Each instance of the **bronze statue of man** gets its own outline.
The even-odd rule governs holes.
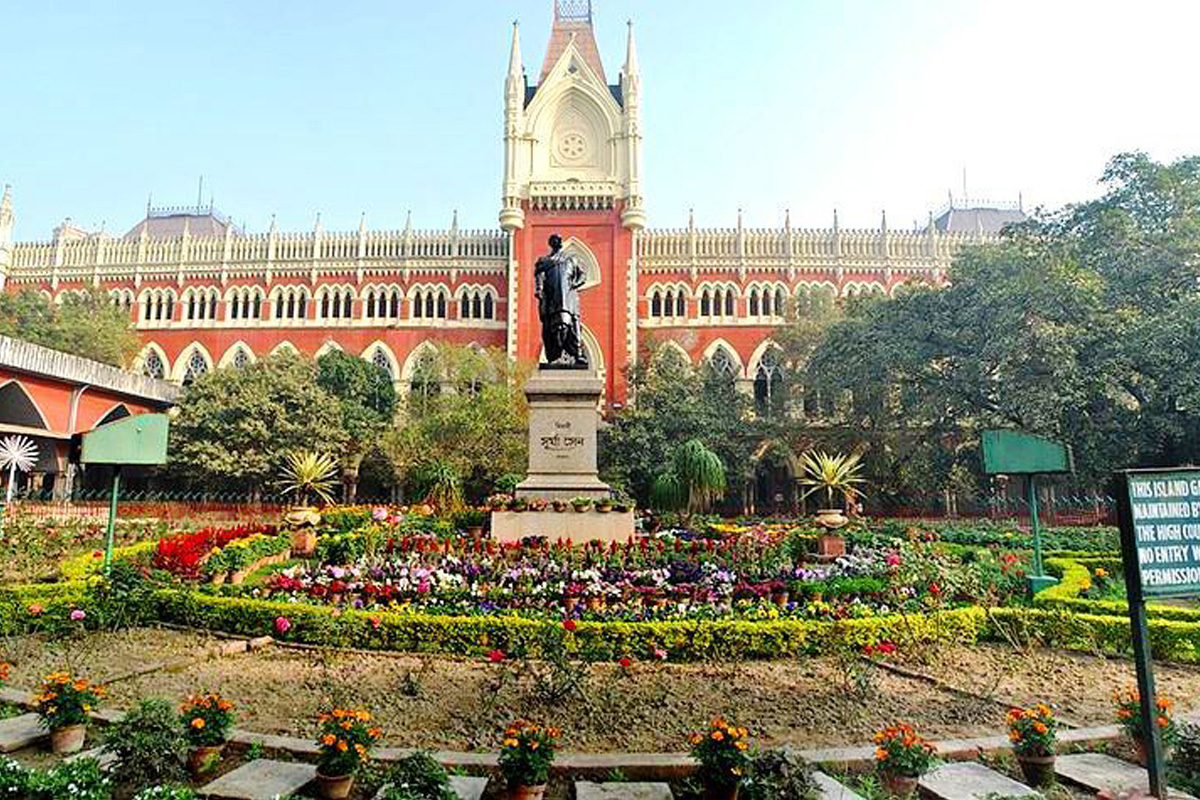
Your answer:
[[[586,368],[588,364],[581,343],[579,288],[583,286],[585,277],[575,258],[562,252],[562,239],[557,233],[549,237],[550,253],[538,259],[535,266],[535,290],[542,329],[542,339],[548,364],[580,368]]]

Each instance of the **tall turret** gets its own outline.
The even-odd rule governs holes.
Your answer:
[[[512,29],[512,37],[508,70],[505,83],[504,138],[504,181],[502,197],[502,207],[499,220],[502,228],[506,231],[522,228],[524,224],[524,212],[521,206],[521,192],[518,180],[518,150],[523,122],[526,88],[526,81],[521,59],[518,22],[514,21]]]
[[[0,197],[0,292],[4,289],[11,264],[13,247],[12,246],[12,231],[15,218],[12,210],[11,189],[10,185],[5,185],[2,197]]]
[[[645,225],[645,213],[642,203],[641,170],[641,147],[642,141],[640,107],[640,71],[638,67],[633,25],[629,20],[626,59],[621,75],[621,92],[624,108],[624,129],[626,156],[628,164],[628,191],[626,203],[622,216],[622,225],[633,230],[641,230]]]

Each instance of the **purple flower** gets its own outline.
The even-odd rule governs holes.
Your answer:
[[[70,619],[75,621],[79,621],[84,619],[86,615],[85,611],[81,609],[75,609],[70,612]]]

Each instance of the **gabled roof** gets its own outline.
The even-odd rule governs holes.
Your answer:
[[[557,7],[555,17],[539,79],[539,84],[545,81],[548,74],[561,57],[573,38],[584,60],[602,82],[607,82],[589,14],[584,18],[562,16]]]

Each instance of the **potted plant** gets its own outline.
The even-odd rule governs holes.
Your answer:
[[[1147,762],[1147,733],[1143,728],[1141,716],[1140,695],[1136,688],[1128,688],[1114,692],[1117,720],[1131,740],[1139,763],[1144,767]],[[1177,726],[1172,716],[1173,700],[1165,696],[1156,697],[1155,722],[1165,752],[1173,745],[1178,734]]]
[[[601,513],[608,513],[612,511],[613,507],[613,499],[609,496],[604,496],[604,497],[597,499],[594,504],[595,510]]]
[[[801,484],[810,487],[802,496],[802,500],[815,493],[824,492],[827,506],[818,510],[815,525],[823,531],[818,537],[818,554],[828,558],[845,555],[845,538],[832,532],[846,525],[850,521],[835,504],[835,495],[840,494],[848,508],[862,494],[858,487],[866,481],[861,477],[862,465],[858,454],[844,454],[832,455],[822,451],[804,453],[801,458],[802,475],[799,480]]]
[[[357,770],[369,759],[370,750],[381,734],[380,729],[369,725],[372,719],[370,713],[364,710],[335,709],[321,714],[318,719],[320,728],[317,739],[319,754],[316,781],[319,792],[327,800],[343,800],[350,795]]]
[[[313,528],[320,523],[320,515],[309,503],[312,496],[326,503],[333,503],[332,491],[338,474],[338,462],[332,455],[311,452],[287,454],[284,469],[279,484],[283,494],[293,496],[295,503],[284,519],[294,528],[292,539],[292,551],[295,556],[309,556],[315,551],[316,537]]]
[[[191,748],[188,758],[188,767],[193,777],[197,780],[212,772],[219,763],[234,719],[232,703],[215,693],[189,696],[183,704],[181,711],[181,721]]]
[[[456,514],[455,519],[458,526],[466,531],[469,537],[475,540],[482,539],[483,530],[488,518],[487,510],[480,508],[466,508]]]
[[[85,679],[75,679],[67,672],[58,672],[47,676],[44,680],[40,694],[36,698],[35,709],[43,726],[49,731],[52,750],[55,754],[67,754],[79,752],[83,748],[90,711],[97,707],[104,693],[103,687],[92,684]]]
[[[534,724],[518,719],[506,729],[499,757],[499,766],[508,786],[510,800],[541,800],[545,793],[550,767],[554,760],[556,740],[560,733],[558,729]]]
[[[546,499],[540,498],[531,498],[528,502],[528,508],[530,511],[539,512],[545,511],[548,507],[549,503]]]
[[[523,497],[515,497],[511,504],[510,509],[515,512],[524,512],[529,506],[529,501]]]
[[[892,796],[899,798],[909,798],[915,793],[920,777],[930,769],[934,762],[934,749],[932,745],[916,733],[912,727],[903,723],[883,729],[875,735],[876,750],[875,754],[876,768],[885,787]]]
[[[557,512],[566,512],[570,507],[570,505],[566,500],[556,499],[552,501],[553,510]]]
[[[495,493],[488,498],[488,505],[493,512],[506,511],[512,506],[513,498],[511,494],[501,493]]]
[[[571,504],[576,512],[582,513],[591,509],[593,502],[591,498],[579,496],[572,499]]]
[[[747,773],[750,761],[749,748],[746,729],[727,724],[723,719],[718,718],[711,722],[707,732],[693,734],[690,739],[690,754],[699,764],[699,776],[705,788],[707,800],[736,800],[743,780]]]
[[[1057,722],[1050,707],[1043,702],[1026,709],[1014,708],[1008,713],[1007,720],[1011,745],[1027,783],[1035,788],[1049,785],[1054,781],[1054,772]]]

